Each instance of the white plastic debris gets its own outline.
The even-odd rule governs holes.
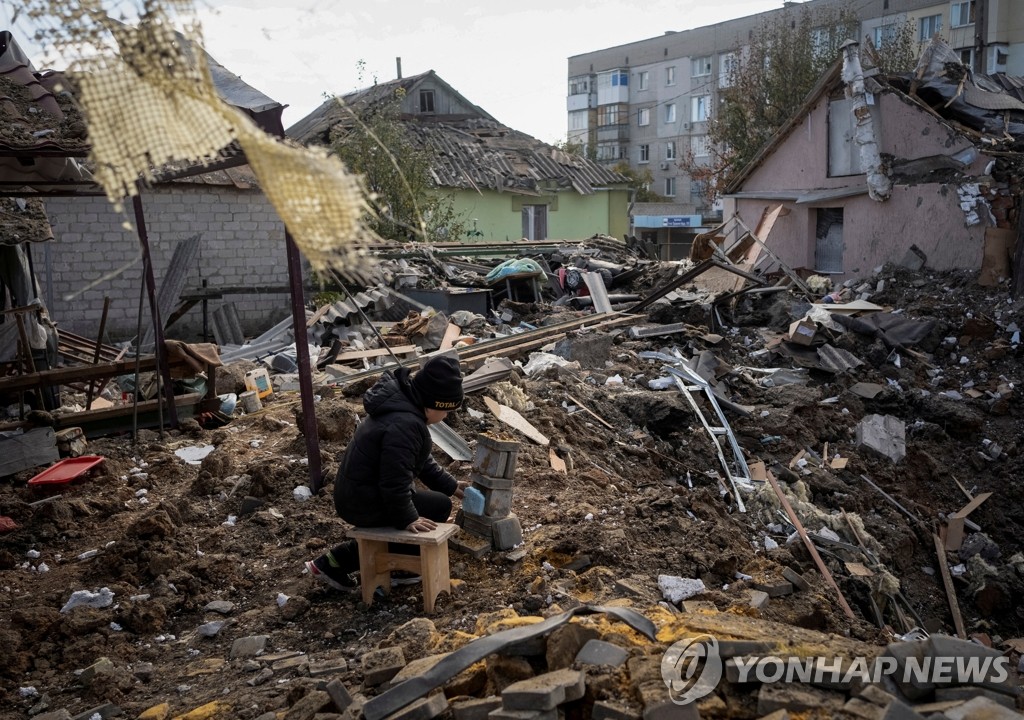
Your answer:
[[[205,637],[215,637],[229,622],[225,620],[206,622],[198,627],[198,633]]]
[[[180,448],[173,453],[188,464],[195,465],[201,464],[202,460],[215,450],[214,445],[206,445],[204,446],[193,446]]]
[[[299,502],[305,502],[313,497],[313,493],[309,487],[302,485],[303,486],[298,486],[293,489],[293,498]]]
[[[753,576],[748,575],[741,572],[740,571],[736,571],[734,576],[736,580],[748,581],[752,580]]]
[[[237,519],[237,515],[229,515],[226,521],[223,522],[222,525],[232,527],[236,525]]]
[[[96,608],[102,608],[110,606],[113,602],[114,594],[109,588],[104,587],[97,591],[81,590],[73,592],[69,599],[59,612],[66,613],[75,607],[82,606]]]
[[[30,550],[26,552],[26,556],[30,559],[37,559],[41,557],[41,553],[36,550]]]
[[[84,552],[78,555],[77,558],[79,560],[84,560],[92,558],[97,556],[101,551],[97,549],[93,549]]]
[[[606,379],[605,385],[619,385],[623,384],[623,379],[618,373]]]
[[[141,498],[145,497],[148,493],[148,489],[144,488],[142,488],[137,491],[136,490],[135,497],[137,498]]]
[[[19,696],[24,698],[28,698],[37,697],[39,694],[37,689],[33,686],[28,686],[26,687],[19,687]]]
[[[841,540],[840,536],[829,528],[824,526],[815,533],[820,537],[833,541],[837,542]]]
[[[525,373],[529,378],[542,373],[553,367],[562,367],[575,370],[580,370],[580,363],[576,361],[569,361],[564,358],[550,353],[540,352],[535,352],[530,354],[529,360],[522,366]]]
[[[120,632],[123,630],[122,626],[117,623],[112,621],[109,625],[110,629],[115,632]]]
[[[777,542],[773,539],[771,537],[765,536],[764,541],[765,551],[771,551],[777,549],[779,546]]]
[[[584,518],[585,521],[593,521],[594,517],[593,513],[587,513]]]
[[[43,562],[36,566],[35,570],[40,573],[44,573],[50,570],[49,566],[44,562]]]
[[[276,600],[278,606],[283,608],[289,600],[289,596],[283,593],[278,593]]]
[[[648,381],[648,387],[652,390],[666,390],[675,387],[675,382],[673,378],[669,376],[662,377],[659,377]]]
[[[950,570],[951,574],[955,577],[959,577],[964,575],[967,571],[966,564],[959,564],[951,567]]]

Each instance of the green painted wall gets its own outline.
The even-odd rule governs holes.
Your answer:
[[[465,214],[467,231],[477,230],[481,235],[463,238],[481,241],[513,241],[522,238],[522,205],[543,204],[548,206],[548,239],[578,240],[600,233],[620,239],[628,232],[628,209],[629,191],[625,189],[612,189],[586,196],[570,191],[536,197],[486,191],[482,194],[465,190],[455,191],[452,196],[456,213]]]

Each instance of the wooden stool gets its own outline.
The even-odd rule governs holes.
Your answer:
[[[386,527],[376,528],[353,528],[347,533],[348,537],[355,539],[358,545],[362,599],[368,605],[372,604],[374,592],[379,586],[388,594],[391,588],[391,570],[402,570],[421,575],[425,612],[433,613],[437,596],[444,591],[451,592],[447,539],[458,531],[457,524],[439,523],[436,529],[429,532],[413,532]],[[420,546],[420,555],[414,555],[388,552],[388,542]]]

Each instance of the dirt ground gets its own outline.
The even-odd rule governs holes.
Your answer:
[[[708,350],[728,366],[791,367],[791,360],[760,351],[787,328],[794,296],[776,296],[723,313],[720,343],[703,327],[640,341],[618,331],[601,366],[511,378],[536,407],[521,412],[552,444],[536,445],[495,420],[477,392],[449,423],[467,442],[488,431],[521,441],[513,509],[525,528],[525,556],[496,551],[480,559],[453,552],[450,568],[458,589],[440,598],[429,645],[453,649],[480,631],[481,618],[502,609],[541,617],[582,604],[626,603],[664,624],[681,617],[660,603],[659,574],[702,579],[708,591],[696,597],[736,620],[735,636],[761,638],[811,631],[877,648],[914,627],[954,632],[932,536],[943,518],[967,504],[966,491],[993,495],[969,516],[982,533],[969,533],[976,555],[950,553],[942,560],[966,568],[953,579],[968,634],[985,635],[994,646],[1024,635],[1021,413],[1019,391],[1021,345],[1012,344],[1011,322],[1022,323],[1021,306],[1003,291],[978,288],[971,273],[919,274],[885,268],[885,289],[870,300],[936,324],[927,338],[895,365],[882,341],[852,333],[836,334],[833,344],[865,361],[847,374],[811,371],[808,384],[766,387],[723,373],[722,393],[753,410],[745,417],[726,415],[750,462],[758,458],[779,478],[810,532],[827,525],[849,545],[874,548],[906,604],[880,608],[885,628],[875,621],[881,579],[854,577],[838,548],[824,557],[858,619],[848,620],[801,542],[786,543],[790,530],[767,483],[744,495],[745,514],[722,488],[718,458],[691,410],[676,390],[650,391],[646,382],[661,375],[661,363],[640,358],[638,353],[676,346],[687,356]],[[20,526],[0,538],[0,718],[18,718],[66,707],[72,714],[113,702],[130,718],[165,700],[174,716],[214,700],[229,703],[235,717],[250,718],[291,705],[282,676],[253,684],[260,664],[228,657],[237,637],[269,635],[268,652],[298,651],[348,664],[341,677],[359,685],[358,659],[423,614],[419,586],[401,587],[372,605],[317,584],[303,573],[303,562],[344,537],[345,525],[334,515],[329,484],[361,409],[360,398],[322,387],[317,410],[326,486],[310,500],[296,500],[294,489],[310,482],[295,393],[278,393],[265,409],[210,432],[190,423],[178,431],[91,440],[88,452],[106,457],[102,469],[53,498],[25,486],[31,471],[0,482],[0,511]],[[897,416],[906,423],[907,456],[896,464],[855,445],[856,428],[866,414]],[[780,577],[784,567],[803,573],[811,587],[751,610],[745,589]],[[111,590],[112,605],[61,612],[74,590]],[[820,455],[826,445],[849,461],[844,470],[790,463],[802,451]],[[198,465],[185,464],[174,450],[207,444],[216,448]],[[435,447],[435,457],[461,479],[469,478],[470,464],[453,462]],[[870,401],[849,391],[863,381],[886,388]],[[869,478],[920,521],[912,520],[860,477]],[[550,447],[568,462],[565,475],[551,468]],[[213,600],[234,604],[224,615],[205,608]],[[198,629],[213,620],[225,625],[210,638]],[[86,671],[103,658],[113,663],[107,672]],[[657,307],[651,314],[667,322],[672,311]]]

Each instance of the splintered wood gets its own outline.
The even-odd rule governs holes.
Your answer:
[[[490,411],[497,419],[515,429],[537,444],[545,446],[549,445],[549,439],[528,422],[520,413],[509,407],[501,404],[489,397],[485,397],[484,401]]]

